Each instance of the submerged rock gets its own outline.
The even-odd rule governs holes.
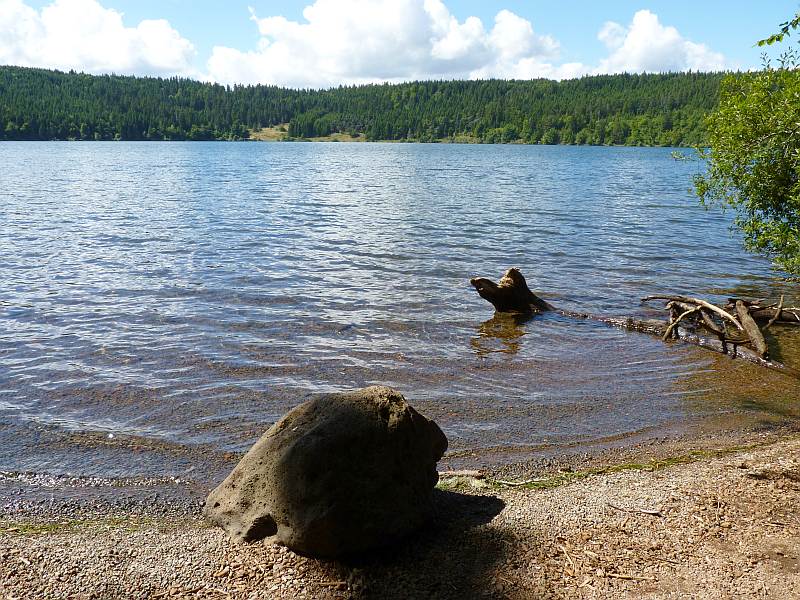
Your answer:
[[[446,449],[448,441],[437,425],[414,410],[399,393],[387,387],[374,386],[348,393],[325,395],[301,404],[270,428],[248,452],[230,474],[208,497],[204,511],[208,518],[225,529],[234,540],[249,541],[268,538],[304,554],[330,557],[359,552],[397,540],[422,524],[431,514],[433,489],[438,479],[436,464]]]

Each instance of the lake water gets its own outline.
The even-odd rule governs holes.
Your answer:
[[[276,419],[312,394],[381,383],[398,388],[422,412],[438,421],[450,439],[450,462],[490,464],[660,436],[733,419],[765,424],[795,418],[800,388],[785,377],[697,349],[552,314],[523,323],[498,318],[467,282],[474,275],[498,278],[507,267],[519,266],[532,288],[558,307],[610,315],[660,316],[660,305],[643,306],[640,297],[663,292],[689,293],[721,301],[729,295],[796,298],[796,287],[783,283],[765,260],[744,253],[724,214],[702,210],[688,191],[700,162],[671,160],[669,149],[388,144],[232,143],[52,143],[0,143],[0,470],[118,476],[208,475],[248,447]],[[797,366],[797,338],[788,333],[774,351]]]

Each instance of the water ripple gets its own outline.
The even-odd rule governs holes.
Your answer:
[[[0,333],[0,469],[40,468],[129,475],[171,473],[216,452],[240,451],[281,414],[314,393],[376,383],[394,385],[443,425],[455,449],[566,447],[671,427],[692,417],[798,396],[796,388],[747,385],[748,367],[737,367],[738,379],[718,375],[726,366],[701,352],[670,347],[648,337],[549,315],[524,323],[496,319],[467,283],[472,275],[498,276],[508,266],[519,266],[535,288],[554,303],[579,311],[652,316],[658,312],[639,303],[640,296],[662,292],[689,292],[719,299],[735,293],[758,296],[792,295],[762,259],[743,253],[725,215],[703,211],[686,191],[699,163],[671,161],[668,149],[408,145],[404,144],[4,143],[0,145]],[[147,461],[126,460],[123,449],[150,439]]]

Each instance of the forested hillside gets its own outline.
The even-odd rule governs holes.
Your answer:
[[[566,81],[536,80],[435,81],[344,87],[321,91],[284,89],[272,86],[224,86],[176,78],[166,79],[106,75],[100,76],[17,67],[0,67],[0,139],[15,140],[83,139],[88,140],[199,140],[248,138],[249,131],[288,122],[288,135],[299,138],[324,136],[334,132],[361,133],[374,140],[513,142],[556,144],[694,145],[705,142],[704,116],[717,105],[721,74],[690,73],[595,76]]]

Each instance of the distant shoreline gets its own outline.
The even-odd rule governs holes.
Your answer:
[[[43,140],[0,140],[0,144],[5,143],[44,143],[57,142],[70,143],[74,142],[91,143],[101,142],[150,143],[194,143],[199,142],[216,143],[347,143],[400,144],[443,145],[520,146],[557,147],[629,148],[652,148],[693,150],[696,146],[686,145],[579,144],[572,144],[560,143],[551,144],[533,143],[522,140],[517,140],[506,142],[489,142],[478,139],[444,138],[429,140],[405,139],[368,139],[362,134],[354,138],[348,134],[342,133],[336,133],[329,136],[308,138],[286,137],[273,139],[254,137],[234,139],[192,140],[185,139],[181,140],[174,139],[154,140],[87,140],[71,138],[59,138]]]

